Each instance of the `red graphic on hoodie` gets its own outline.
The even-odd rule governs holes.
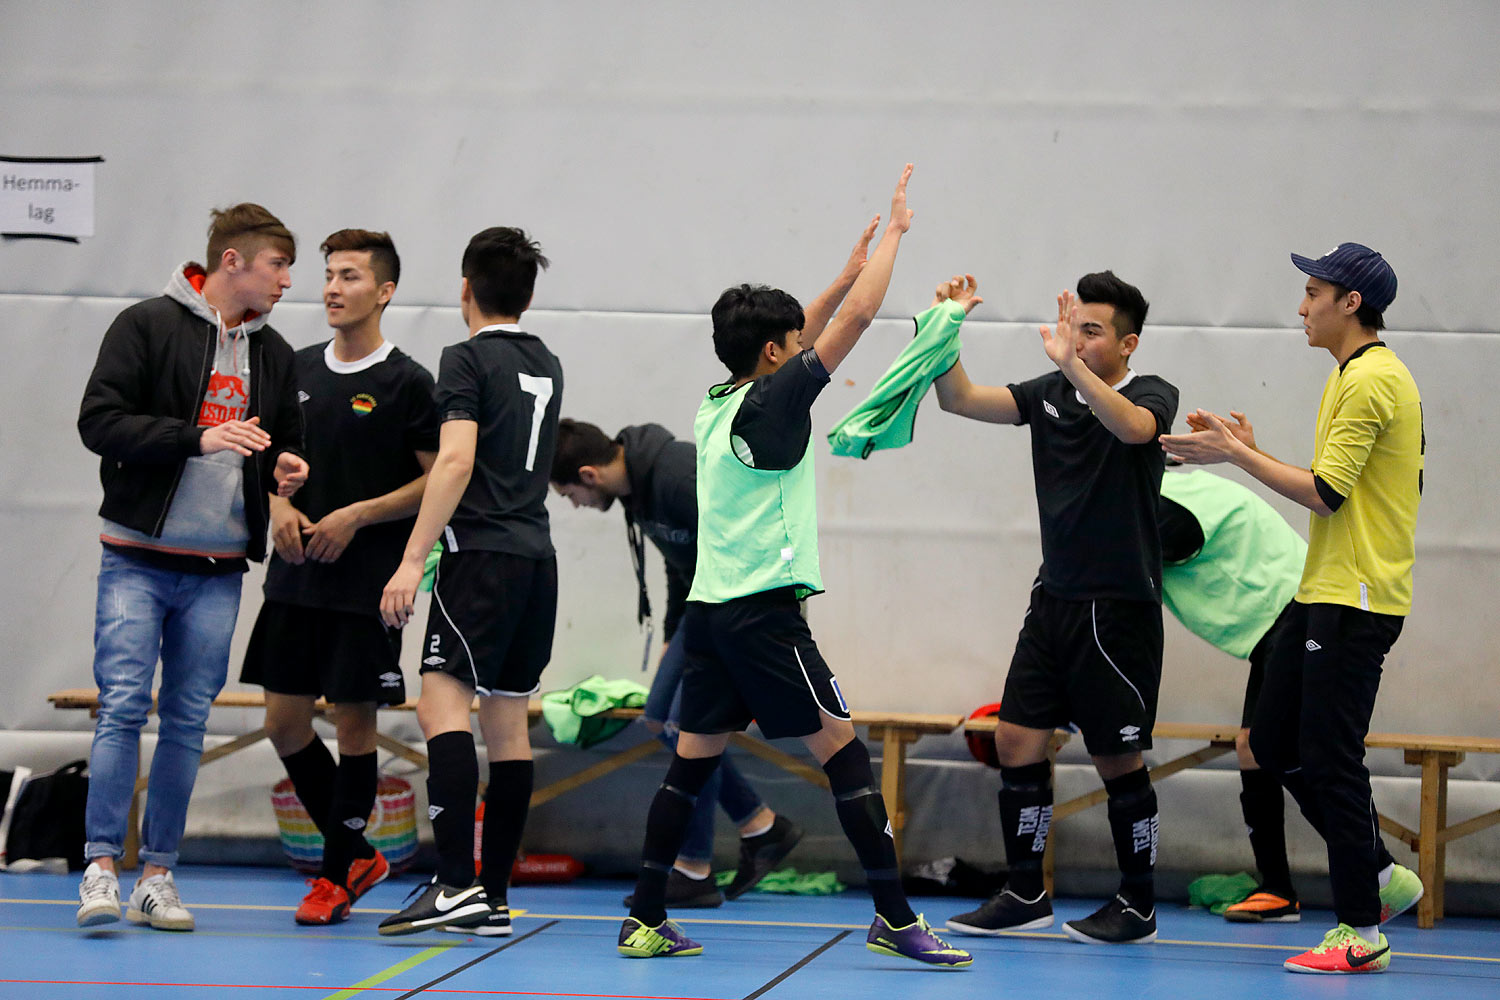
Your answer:
[[[248,399],[243,379],[236,375],[225,375],[215,371],[210,374],[206,396],[201,408],[197,423],[199,427],[212,427],[227,421],[244,419],[248,406]]]

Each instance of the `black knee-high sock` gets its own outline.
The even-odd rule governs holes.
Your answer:
[[[664,898],[667,878],[683,841],[697,796],[719,764],[720,758],[686,758],[674,753],[668,772],[654,797],[648,812],[641,868],[635,890],[630,915],[649,927],[659,926],[666,918]]]
[[[1017,767],[1001,768],[1002,787],[997,796],[1009,871],[1006,887],[1023,899],[1034,900],[1044,892],[1043,862],[1053,811],[1052,769],[1048,761]]]
[[[491,905],[506,904],[511,870],[518,852],[527,816],[534,783],[534,764],[530,759],[490,762],[488,784],[485,794],[485,811],[481,840],[481,878]]]
[[[281,759],[298,796],[325,840],[328,836],[327,821],[334,794],[337,766],[335,760],[322,741],[316,736],[306,747]]]
[[[427,741],[429,764],[428,790],[429,812],[438,854],[438,882],[455,887],[469,887],[474,881],[474,821],[478,784],[478,768],[473,735],[468,731],[454,731],[441,734]]]
[[[326,827],[322,875],[336,884],[345,885],[350,864],[354,858],[369,858],[374,856],[374,849],[365,838],[366,823],[374,807],[378,778],[376,753],[361,755],[340,754]]]
[[[1243,769],[1239,771],[1242,788],[1240,802],[1262,887],[1292,901],[1297,898],[1291,882],[1284,829],[1284,798],[1281,784],[1273,773],[1260,769]]]
[[[1154,871],[1158,842],[1158,822],[1157,799],[1146,768],[1141,768],[1103,783],[1108,794],[1108,815],[1118,863],[1122,874],[1121,893],[1136,908],[1154,907]]]
[[[916,920],[901,887],[899,866],[886,808],[879,790],[875,785],[868,750],[857,737],[831,757],[822,767],[829,779],[839,821],[865,872],[876,911],[894,928],[905,927]]]

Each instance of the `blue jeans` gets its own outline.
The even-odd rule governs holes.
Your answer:
[[[690,817],[686,835],[678,854],[681,859],[708,863],[713,857],[714,807],[719,804],[737,826],[754,816],[763,806],[762,800],[726,752],[721,758],[719,766],[699,794]],[[643,710],[644,718],[664,724],[664,731],[658,738],[671,749],[676,748],[680,715],[681,681],[685,659],[684,647],[679,634],[678,641],[672,642],[661,659]]]
[[[142,837],[141,862],[174,867],[200,759],[211,702],[225,684],[231,640],[239,607],[242,573],[211,576],[160,570],[106,548],[102,555],[96,608],[94,673],[100,704],[91,753],[85,852],[87,858],[122,857],[132,795],[138,772],[139,735],[151,709],[153,681],[158,658],[163,666],[158,703],[159,731],[148,782]]]

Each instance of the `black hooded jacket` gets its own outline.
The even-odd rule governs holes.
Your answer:
[[[614,439],[622,445],[631,493],[621,498],[641,590],[641,613],[650,615],[643,569],[643,537],[651,540],[664,558],[667,580],[667,604],[663,625],[664,640],[670,641],[680,622],[695,571],[697,523],[696,471],[696,450],[691,442],[676,440],[669,431],[656,423],[625,427]]]

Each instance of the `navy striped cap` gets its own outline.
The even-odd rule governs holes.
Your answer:
[[[1398,281],[1393,270],[1380,253],[1358,243],[1345,242],[1315,260],[1293,253],[1291,259],[1295,266],[1304,273],[1342,286],[1360,293],[1363,302],[1382,314],[1396,297]]]

